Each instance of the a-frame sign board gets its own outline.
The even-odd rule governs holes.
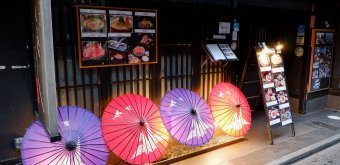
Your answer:
[[[289,101],[288,92],[285,73],[284,70],[284,65],[280,45],[276,49],[272,48],[268,48],[265,43],[260,43],[261,47],[256,47],[256,53],[258,64],[259,76],[261,84],[262,92],[263,103],[266,116],[270,140],[272,145],[274,143],[271,130],[274,125],[282,124],[282,126],[290,124],[292,131],[292,136],[295,136],[295,132],[294,127]]]

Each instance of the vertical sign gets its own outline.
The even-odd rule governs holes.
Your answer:
[[[38,110],[39,118],[44,125],[48,134],[49,134],[51,141],[59,140],[60,136],[58,131],[57,122],[57,111],[56,92],[55,75],[53,39],[51,7],[51,0],[34,0],[33,4],[33,29],[34,59],[36,82],[36,87],[38,106]]]
[[[288,98],[288,93],[286,85],[286,79],[284,71],[283,59],[282,57],[281,50],[278,50],[267,48],[264,43],[264,47],[261,52],[257,52],[257,58],[259,66],[260,78],[262,88],[263,100],[264,105],[268,120],[270,126],[278,124],[285,125],[292,123],[292,116]]]

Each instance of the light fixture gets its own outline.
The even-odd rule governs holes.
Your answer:
[[[283,50],[283,45],[279,42],[277,42],[276,49],[277,53],[281,53],[282,48]]]

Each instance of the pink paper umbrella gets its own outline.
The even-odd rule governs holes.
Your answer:
[[[58,165],[104,165],[107,163],[109,152],[102,136],[100,120],[94,114],[89,111],[78,107],[70,106],[58,107],[58,129],[62,137],[61,141],[51,143],[49,137],[40,121],[35,121],[27,130],[23,139],[21,152],[23,164],[26,165],[39,165],[37,164],[45,165],[49,164]]]
[[[202,98],[192,91],[181,88],[176,88],[176,89],[169,91],[162,99],[160,107],[161,111],[161,116],[165,125],[167,129],[170,133],[172,137],[181,143],[190,146],[202,146],[210,140],[214,133],[215,127],[213,122],[213,118],[209,108],[204,99]]]
[[[111,101],[107,106],[102,117],[102,128],[104,139],[111,150],[119,157],[127,162],[134,164],[142,164],[154,162],[160,158],[165,152],[169,142],[169,136],[161,120],[158,106],[156,105],[150,100],[142,96],[133,94],[125,94],[127,95],[120,96]]]
[[[209,101],[212,113],[214,117],[215,123],[230,136],[234,136],[236,137],[245,135],[249,131],[251,124],[251,113],[249,105],[247,99],[239,89],[233,85],[229,83],[220,83],[215,86],[212,90],[209,97]]]

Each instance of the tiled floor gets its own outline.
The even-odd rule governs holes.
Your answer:
[[[340,120],[331,119],[327,116],[331,115],[340,117],[340,111],[326,110],[321,110],[303,116],[299,115],[295,116],[294,121],[296,136],[292,137],[290,126],[278,127],[272,129],[275,145],[269,145],[269,139],[267,130],[266,121],[263,114],[257,115],[253,120],[251,131],[245,137],[247,140],[234,144],[188,159],[175,163],[177,165],[184,165],[188,164],[203,165],[207,164],[211,165],[234,164],[240,165],[245,164],[250,164],[254,165],[267,163],[296,151],[304,148],[340,133],[340,124]],[[320,125],[316,125],[315,122],[324,123]],[[331,130],[327,125],[333,126]],[[338,127],[339,129],[333,129]]]

